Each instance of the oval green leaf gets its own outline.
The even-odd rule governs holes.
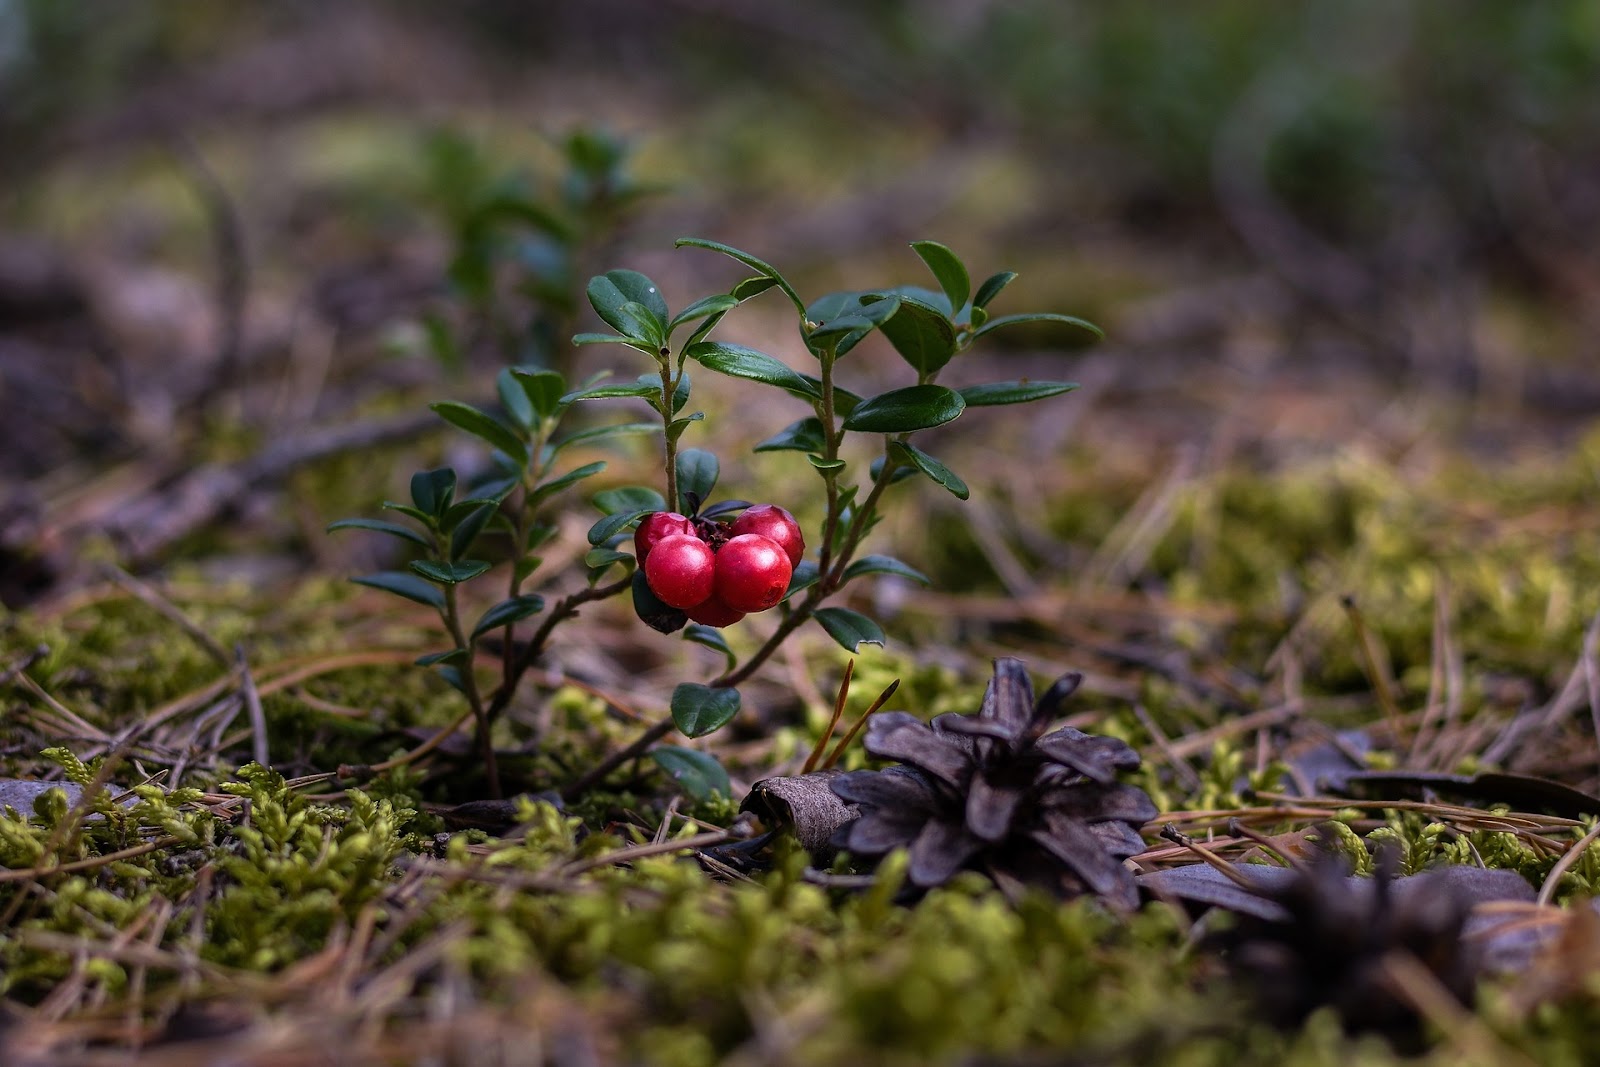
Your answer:
[[[1014,271],[1001,271],[989,277],[980,285],[976,294],[973,299],[974,308],[983,309],[1008,285],[1019,275]]]
[[[521,620],[541,611],[544,606],[544,600],[540,595],[526,594],[507,598],[489,608],[481,617],[471,633],[471,637],[475,639],[489,631]]]
[[[1099,327],[1081,318],[1053,313],[1027,313],[997,317],[990,320],[971,334],[974,340],[1007,326],[1035,323],[1053,323],[1066,325],[1087,331],[1097,339],[1103,339],[1104,333]]]
[[[431,581],[451,585],[467,581],[488,571],[492,567],[489,562],[481,560],[464,560],[447,563],[433,560],[412,561],[409,565],[414,572]]]
[[[695,801],[707,801],[716,793],[732,796],[732,786],[727,772],[713,756],[704,752],[672,746],[660,746],[651,750],[650,757],[663,770]]]
[[[960,394],[953,390],[936,384],[926,384],[894,390],[861,401],[843,422],[843,427],[848,430],[876,433],[898,433],[914,431],[944,424],[958,417],[966,407]]]
[[[1079,384],[1073,382],[1017,380],[982,384],[961,389],[960,392],[967,406],[995,406],[1030,402],[1065,393],[1077,389]]]
[[[671,715],[679,731],[691,738],[704,736],[722,727],[739,712],[741,700],[737,690],[729,687],[714,688],[695,683],[682,683],[675,688],[671,700]]]
[[[970,276],[964,264],[947,246],[930,240],[912,242],[911,247],[930,269],[950,302],[952,309],[958,310],[965,305],[971,290]]]
[[[885,555],[869,555],[853,561],[845,570],[842,577],[847,581],[864,575],[878,573],[895,575],[925,586],[930,585],[930,579],[921,572],[899,560]]]
[[[885,635],[877,623],[862,614],[845,608],[831,607],[818,609],[815,613],[815,618],[835,641],[850,652],[858,652],[861,644],[885,645]]]
[[[819,396],[802,376],[774,357],[747,347],[719,342],[701,342],[687,348],[686,355],[707,368],[727,375],[777,386],[813,399]]]
[[[902,442],[896,442],[892,447],[897,460],[911,465],[945,488],[959,499],[967,500],[971,493],[966,483],[940,461],[912,445]]]
[[[667,332],[669,336],[681,326],[689,322],[726,311],[738,305],[740,299],[730,294],[716,294],[701,299],[688,306],[672,319],[668,326]]]
[[[799,313],[805,314],[805,305],[793,287],[774,267],[762,260],[746,252],[725,244],[705,239],[692,238],[680,238],[675,241],[675,247],[697,247],[722,253],[752,268],[765,277],[771,279],[789,298]]]
[[[826,447],[824,431],[820,420],[815,417],[806,417],[791,424],[778,433],[754,446],[754,452],[785,451],[800,451],[814,453],[822,453]]]
[[[926,300],[901,292],[898,310],[880,326],[880,330],[903,359],[921,374],[933,374],[946,365],[957,351],[957,338],[955,329],[944,311]],[[896,294],[887,293],[884,299],[893,299]]]
[[[564,405],[563,395],[567,392],[565,378],[558,372],[546,369],[519,368],[511,368],[511,375],[516,378],[534,409],[544,418],[549,418],[559,412]]]
[[[430,516],[437,517],[448,507],[454,492],[456,477],[454,470],[449,467],[417,472],[411,477],[410,490],[413,502],[418,510]]]
[[[572,434],[554,445],[551,451],[552,455],[574,445],[592,442],[612,437],[631,435],[649,434],[660,432],[662,428],[659,423],[625,423],[589,428]]]
[[[326,533],[344,529],[361,529],[382,533],[409,541],[425,548],[430,546],[428,540],[417,532],[400,524],[370,518],[352,518],[333,522],[326,527]]]
[[[726,670],[732,671],[737,663],[737,658],[720,630],[701,624],[696,623],[687,626],[683,638],[722,653],[726,661]]]
[[[518,464],[519,468],[526,466],[529,458],[528,446],[512,429],[485,412],[466,404],[452,401],[445,401],[431,404],[430,409],[451,424],[479,438],[506,455]]]
[[[715,454],[703,449],[686,449],[678,454],[676,461],[677,488],[679,497],[678,510],[684,514],[697,510],[698,505],[708,500],[717,482],[719,474],[719,462]],[[694,503],[689,503],[692,496]]]
[[[390,571],[352,578],[353,583],[383,590],[415,602],[439,609],[445,606],[444,594],[437,587],[412,574]]]
[[[589,301],[601,319],[621,333],[634,337],[654,340],[658,337],[664,337],[669,314],[665,301],[654,282],[639,272],[619,269],[606,272],[591,279],[586,290]],[[627,308],[632,303],[637,309]]]

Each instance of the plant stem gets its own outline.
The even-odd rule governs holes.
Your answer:
[[[492,696],[487,710],[491,716],[497,716],[509,703],[522,676],[536,662],[555,627],[576,613],[583,604],[608,598],[631,588],[631,576],[605,586],[593,586],[568,595],[556,603],[515,661],[511,675],[505,679]]]
[[[464,690],[474,717],[478,744],[485,771],[488,788],[492,799],[500,799],[502,795],[490,728],[492,718],[484,705],[478,689],[473,667],[473,643],[467,639],[461,626],[456,585],[450,584],[445,587],[446,606],[443,614],[445,623],[458,648],[466,649],[467,656],[460,672]]]
[[[664,435],[664,470],[666,491],[665,495],[667,510],[676,512],[679,507],[676,468],[676,443],[671,432],[673,398],[676,387],[671,368],[671,362],[669,356],[662,356],[657,359],[662,386],[660,413],[663,421]]]
[[[609,774],[629,761],[640,756],[653,745],[667,735],[674,727],[674,722],[670,717],[654,724],[630,744],[605,759],[561,790],[563,798],[571,798],[579,795],[601,781]]]
[[[836,355],[831,347],[818,352],[820,364],[821,419],[824,433],[824,459],[831,464],[838,459],[838,449],[843,431],[838,428],[834,394],[833,371]],[[824,521],[822,542],[819,551],[819,569],[826,574],[832,557],[834,536],[839,510],[839,496],[836,469],[824,469],[822,473],[826,489],[826,516]]]

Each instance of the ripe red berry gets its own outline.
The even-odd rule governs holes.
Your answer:
[[[746,613],[731,608],[713,593],[710,598],[686,610],[689,620],[717,628],[725,627],[743,619]]]
[[[674,512],[653,512],[642,518],[635,532],[634,539],[636,555],[640,565],[644,564],[651,550],[665,537],[678,534],[694,535],[695,531],[692,521],[684,515]]]
[[[693,535],[675,534],[663,538],[653,546],[645,563],[645,577],[651,591],[664,603],[673,608],[685,609],[701,603],[712,595],[714,586],[715,556],[710,546]]]
[[[804,552],[805,545],[802,531],[791,513],[779,506],[768,504],[759,504],[746,509],[732,525],[731,531],[733,535],[750,534],[759,534],[778,544],[785,552],[792,567],[798,566]]]
[[[717,552],[715,558],[715,590],[717,597],[734,610],[746,612],[764,611],[782,601],[792,575],[792,567],[784,550],[779,544],[760,534],[741,534],[730,538]]]

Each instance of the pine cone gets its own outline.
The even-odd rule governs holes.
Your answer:
[[[1066,728],[1044,735],[1044,730],[1083,679],[1077,672],[1062,676],[1036,704],[1028,675],[1019,659],[1000,658],[977,715],[946,714],[927,724],[904,712],[880,713],[869,720],[864,747],[875,757],[898,760],[904,766],[841,775],[831,783],[836,795],[859,806],[860,816],[837,831],[833,843],[859,856],[876,857],[902,846],[910,848],[909,883],[923,890],[942,884],[963,868],[983,871],[1008,891],[1026,883],[1067,897],[1093,892],[1118,908],[1133,908],[1137,902],[1136,885],[1122,861],[1145,847],[1137,829],[1158,813],[1145,791],[1115,782],[1116,771],[1137,768],[1140,757],[1123,741]]]
[[[1233,968],[1254,985],[1262,1006],[1276,1024],[1295,1027],[1320,1006],[1333,1006],[1347,1030],[1380,1032],[1401,1048],[1419,1047],[1423,1033],[1419,1015],[1397,985],[1397,974],[1387,963],[1394,955],[1407,954],[1463,1005],[1472,1005],[1475,984],[1477,955],[1461,935],[1470,910],[1452,884],[1433,873],[1396,882],[1392,854],[1381,855],[1377,874],[1371,879],[1350,880],[1343,860],[1326,852],[1284,886],[1261,895],[1285,908],[1288,918],[1271,920],[1246,915],[1227,937]]]

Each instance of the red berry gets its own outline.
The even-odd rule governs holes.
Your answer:
[[[692,521],[684,515],[674,512],[654,512],[643,516],[635,532],[634,541],[637,559],[642,566],[645,562],[652,548],[667,536],[678,534],[694,535],[695,531]]]
[[[722,628],[742,620],[746,614],[730,607],[714,594],[710,598],[686,610],[688,616],[692,621],[717,628]]]
[[[715,556],[710,546],[693,535],[673,534],[662,539],[654,545],[645,564],[645,578],[652,592],[664,603],[671,607],[685,609],[701,603],[712,595],[714,584]]]
[[[731,531],[733,535],[750,534],[759,534],[779,545],[787,554],[791,567],[798,566],[803,555],[805,547],[802,531],[791,513],[779,506],[768,504],[759,504],[746,509],[732,525]]]
[[[779,544],[760,534],[742,534],[733,537],[721,546],[715,557],[715,590],[717,597],[734,610],[748,612],[764,611],[782,601],[792,575],[792,567],[784,550]]]

